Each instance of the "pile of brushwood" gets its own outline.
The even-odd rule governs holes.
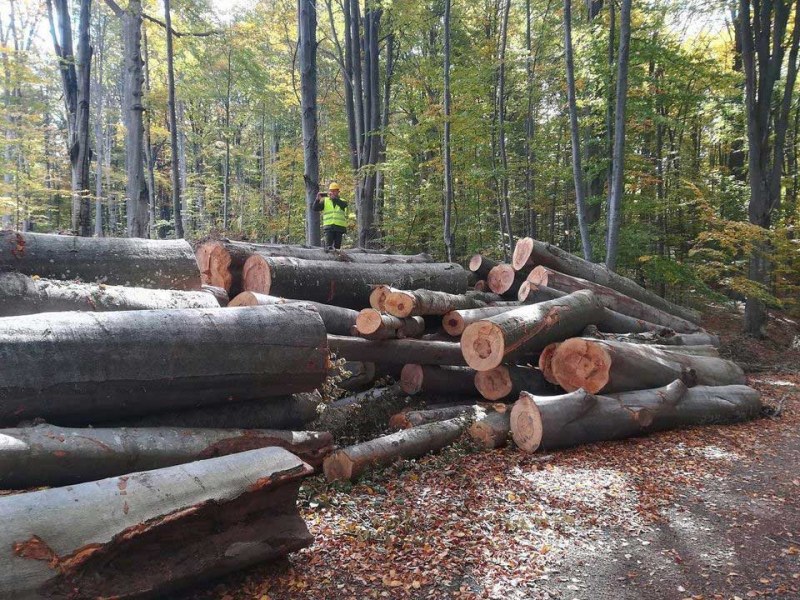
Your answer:
[[[476,255],[466,269],[425,256],[212,240],[191,247],[184,241],[75,237],[2,231],[0,243],[0,488],[29,491],[0,497],[0,592],[5,596],[83,598],[154,595],[297,550],[313,541],[295,505],[301,479],[321,468],[327,480],[352,479],[377,466],[439,450],[467,435],[481,448],[497,448],[512,440],[525,453],[638,435],[651,431],[752,418],[760,413],[760,396],[745,384],[741,368],[717,355],[718,338],[702,329],[698,312],[669,302],[621,276],[529,237],[518,241],[511,266]]]

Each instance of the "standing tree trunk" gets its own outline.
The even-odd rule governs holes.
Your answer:
[[[606,264],[609,270],[616,271],[619,235],[622,217],[622,200],[624,184],[624,160],[626,105],[628,90],[628,76],[629,50],[631,31],[631,8],[632,0],[622,0],[620,20],[620,32],[616,94],[615,123],[612,174],[608,200],[608,221],[606,245]]]
[[[454,198],[450,141],[451,125],[450,121],[451,113],[450,74],[450,25],[451,0],[445,0],[444,25],[444,58],[443,73],[444,87],[443,91],[444,101],[444,138],[443,143],[444,177],[444,242],[448,261],[452,262],[454,254],[454,238],[451,227],[452,208]]]
[[[184,238],[184,233],[181,209],[181,184],[179,164],[179,154],[178,139],[179,133],[176,112],[176,104],[175,83],[173,59],[174,55],[173,46],[173,34],[171,22],[170,0],[164,0],[166,32],[167,70],[168,84],[168,108],[170,128],[171,154],[171,173],[173,208],[173,214],[175,225],[175,235],[177,239]]]
[[[504,249],[507,245],[510,254],[514,247],[514,240],[511,222],[511,216],[509,200],[509,184],[508,161],[505,134],[505,115],[506,101],[505,96],[506,68],[505,61],[508,32],[508,24],[511,0],[505,0],[501,24],[499,56],[499,67],[497,92],[498,114],[498,147],[501,163],[501,193],[502,217],[507,238],[504,242]]]
[[[96,237],[103,237],[103,212],[102,208],[103,190],[103,169],[106,151],[104,115],[103,65],[105,57],[105,35],[107,20],[105,16],[101,14],[97,38],[98,50],[95,54],[95,89],[94,93],[96,103],[95,126],[95,158],[96,162],[95,177],[95,218],[94,233]],[[109,226],[109,233],[113,234]]]
[[[306,207],[306,243],[315,246],[321,246],[320,227],[320,213],[311,209],[319,189],[319,165],[317,109],[317,53],[316,30],[317,26],[316,7],[316,0],[298,0],[298,27],[299,63],[301,82],[301,101],[304,168],[304,180]]]

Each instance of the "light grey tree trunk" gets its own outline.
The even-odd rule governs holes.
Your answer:
[[[444,166],[444,240],[448,261],[452,262],[454,253],[454,238],[451,228],[451,220],[453,200],[453,184],[450,139],[450,133],[451,125],[450,121],[451,113],[450,82],[450,26],[451,0],[445,0],[444,17],[444,60],[443,71],[444,87],[443,91],[444,99],[444,138],[443,142]]]
[[[317,53],[316,30],[317,25],[316,10],[316,0],[298,0],[298,20],[299,58],[301,81],[301,95],[302,129],[304,161],[304,179],[306,210],[306,243],[315,246],[321,246],[320,227],[320,213],[312,210],[319,187],[319,164],[317,122],[317,70],[316,59]]]
[[[179,154],[178,139],[179,135],[176,106],[176,101],[174,67],[173,35],[171,21],[170,0],[164,0],[166,32],[167,72],[168,86],[168,110],[170,126],[171,160],[171,170],[173,213],[175,232],[175,237],[179,239],[184,237],[184,231],[181,207],[181,183],[179,169]]]
[[[103,172],[106,144],[105,140],[104,115],[103,65],[105,50],[104,46],[106,25],[107,21],[105,16],[98,11],[99,17],[97,43],[98,47],[95,53],[95,89],[94,93],[96,102],[95,127],[95,157],[96,161],[95,180],[95,213],[94,234],[98,237],[103,237]]]
[[[501,24],[500,37],[498,88],[497,94],[498,110],[498,146],[502,170],[500,183],[501,189],[502,217],[507,238],[507,246],[512,252],[515,244],[512,228],[509,195],[508,160],[506,147],[505,130],[505,82],[506,76],[505,60],[508,32],[508,24],[511,0],[505,0]]]

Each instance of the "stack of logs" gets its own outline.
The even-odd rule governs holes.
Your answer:
[[[82,597],[151,595],[308,546],[311,538],[295,507],[300,480],[320,467],[328,479],[354,479],[372,467],[438,450],[468,435],[481,448],[503,447],[510,437],[525,452],[643,434],[663,429],[752,418],[760,412],[760,399],[736,365],[717,356],[718,338],[699,327],[699,313],[669,302],[605,268],[528,238],[519,241],[510,266],[475,255],[467,269],[426,256],[213,240],[200,241],[194,250],[184,241],[69,237],[0,231],[0,451],[0,487],[66,486],[0,497],[0,520],[10,525],[0,534],[0,590],[32,597]]]

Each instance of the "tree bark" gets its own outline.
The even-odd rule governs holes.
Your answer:
[[[0,317],[26,315],[45,312],[76,311],[120,311],[188,308],[216,308],[220,305],[214,296],[204,291],[153,290],[154,289],[88,284],[42,279],[34,279],[18,273],[0,273]]]
[[[675,351],[664,351],[640,344],[574,338],[560,343],[552,358],[552,374],[560,386],[569,392],[581,388],[591,393],[610,393],[658,387],[678,379],[690,386],[699,385],[728,385],[745,383],[743,371],[733,362],[713,357],[688,355],[679,352],[680,347],[675,347]]]
[[[401,431],[339,450],[328,456],[322,465],[327,481],[346,480],[354,480],[371,467],[388,464],[401,459],[417,458],[431,452],[436,452],[458,440],[469,423],[467,419],[460,417],[455,419],[427,424]]]
[[[466,364],[459,345],[453,342],[408,339],[398,340],[373,341],[352,337],[328,335],[328,343],[331,351],[335,353],[337,357],[357,361],[373,361],[378,363],[397,364],[407,364],[413,361],[418,364],[447,365],[462,366]]]
[[[418,338],[422,336],[425,331],[425,321],[420,317],[412,317],[404,319],[381,313],[375,309],[369,308],[359,312],[355,322],[359,334],[369,339]]]
[[[479,405],[472,404],[470,405],[456,405],[424,410],[416,410],[401,412],[393,415],[389,422],[390,428],[395,430],[402,429],[407,429],[431,423],[439,422],[464,416],[475,418],[486,413]]]
[[[451,152],[451,124],[450,53],[451,37],[450,30],[451,0],[445,0],[443,22],[444,34],[443,90],[443,146],[444,188],[444,215],[443,232],[445,249],[448,262],[453,262],[455,241],[451,223],[454,200]]]
[[[527,267],[531,268],[540,265],[568,275],[581,278],[608,287],[628,296],[694,323],[700,323],[700,315],[697,311],[674,304],[643,288],[628,278],[619,275],[608,269],[604,265],[589,263],[554,246],[528,238],[519,239],[514,252],[513,265],[515,269],[521,270]]]
[[[591,291],[583,290],[558,299],[532,305],[526,305],[468,326],[462,334],[460,344],[467,364],[478,371],[493,369],[508,360],[525,356],[542,349],[550,343],[575,335],[584,329],[588,324],[596,322],[604,309]]]
[[[385,297],[384,304],[385,309],[389,314],[399,317],[444,315],[454,310],[477,308],[484,308],[487,304],[477,295],[456,294],[436,291],[428,289],[419,289],[411,291],[396,289]]]
[[[685,346],[708,345],[719,348],[720,344],[720,340],[718,336],[704,332],[702,333],[680,334],[675,333],[668,330],[664,332],[650,331],[652,332],[619,334],[601,332],[594,326],[588,326],[586,330],[582,333],[582,337],[594,337],[600,339],[605,339],[624,342],[667,345],[674,346]]]
[[[444,367],[409,363],[404,366],[401,373],[400,384],[404,392],[410,395],[421,393],[432,394],[441,394],[462,396],[478,396],[475,384],[475,371],[464,367]]]
[[[251,292],[243,292],[237,296],[229,303],[229,307],[246,306],[264,306],[278,304],[296,304],[300,302],[313,306],[321,316],[327,333],[337,335],[349,335],[353,326],[355,326],[358,312],[354,310],[326,304],[315,302],[293,300]]]
[[[79,279],[84,281],[165,289],[199,290],[201,286],[200,275],[191,247],[184,241],[163,241],[117,238],[91,238],[22,232],[0,231],[0,270],[15,270],[21,273],[53,279]]]
[[[0,430],[0,487],[8,489],[21,489],[38,486],[55,486],[75,484],[134,472],[161,468],[271,446],[284,448],[312,466],[321,466],[322,460],[333,448],[333,437],[327,432],[239,429],[125,428],[64,428],[47,425],[38,425],[34,427]]]
[[[231,401],[256,399],[266,396],[313,390],[323,382],[327,374],[328,360],[324,326],[317,312],[307,304],[242,309],[189,309],[95,313],[46,313],[0,320],[0,349],[6,366],[0,374],[0,423],[12,425],[24,419],[43,417],[57,424],[74,424],[170,409]]]
[[[299,259],[252,255],[243,266],[243,285],[246,290],[267,294],[280,295],[298,299],[310,300],[352,308],[359,309],[369,306],[369,297],[375,284],[383,284],[405,289],[423,288],[451,293],[463,293],[466,289],[467,272],[457,265],[446,263],[416,264],[349,264],[321,261],[306,261]]]
[[[320,227],[320,213],[311,209],[319,189],[319,165],[317,101],[317,43],[316,39],[317,19],[316,0],[298,0],[298,49],[301,84],[301,102],[304,169],[303,177],[304,181],[306,208],[306,243],[313,246],[321,246]]]
[[[488,306],[480,308],[452,310],[444,315],[442,322],[445,332],[451,336],[457,337],[461,335],[466,327],[475,322],[482,320],[513,310],[516,306]]]
[[[502,263],[492,268],[486,279],[488,285],[491,291],[497,294],[512,298],[517,298],[520,287],[526,279],[525,274],[515,271],[511,264]]]
[[[510,251],[514,246],[514,240],[509,199],[509,172],[505,133],[506,103],[505,85],[506,81],[506,50],[508,35],[508,25],[511,0],[504,0],[501,24],[499,46],[497,92],[497,118],[498,126],[497,139],[502,171],[500,175],[501,186],[501,197],[502,217],[505,231],[507,235],[507,241],[503,239],[503,247]]]
[[[0,588],[8,595],[21,598],[74,598],[170,596],[180,587],[278,557],[312,544],[313,539],[295,508],[300,480],[313,469],[282,448],[267,448],[151,471],[147,471],[78,485],[9,496],[0,499],[0,513],[4,526],[0,534]]]
[[[168,110],[170,130],[171,158],[171,170],[173,213],[175,225],[175,237],[179,239],[184,237],[184,231],[182,215],[181,192],[181,183],[179,164],[179,146],[178,141],[179,133],[176,106],[175,82],[173,60],[174,55],[173,48],[173,32],[171,22],[170,0],[163,0],[165,16],[167,72],[168,88]]]
[[[520,393],[524,391],[538,395],[547,395],[556,393],[557,389],[544,378],[541,371],[533,367],[502,365],[487,371],[479,371],[475,373],[474,386],[483,397],[491,401],[513,402],[518,398]]]
[[[471,440],[480,447],[484,449],[493,449],[503,447],[507,444],[510,431],[510,410],[494,411],[487,411],[485,415],[475,420],[468,430],[468,434]]]

